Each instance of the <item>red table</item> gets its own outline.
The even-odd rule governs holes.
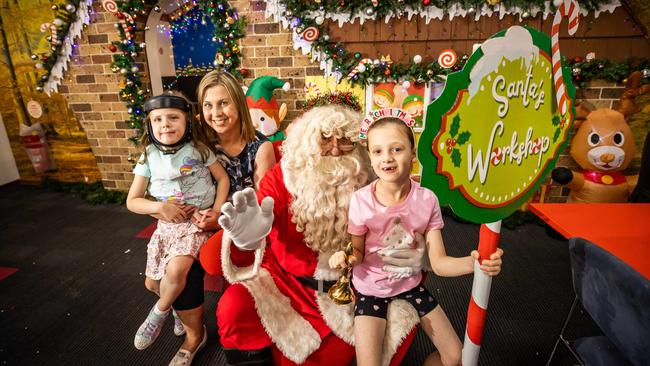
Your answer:
[[[586,239],[610,252],[628,264],[648,279],[650,279],[650,204],[630,203],[606,204],[578,204],[565,203],[561,204],[530,204],[529,209],[566,238],[579,237]]]

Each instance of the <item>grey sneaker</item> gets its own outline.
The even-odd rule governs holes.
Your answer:
[[[193,352],[183,349],[179,349],[179,350],[169,364],[169,366],[190,366],[192,362],[195,355],[206,345],[207,339],[207,331],[204,325],[203,338],[197,349]]]
[[[186,332],[182,322],[180,318],[174,309],[172,313],[174,320],[174,334],[177,336],[181,336],[185,334],[186,334]]]
[[[154,308],[152,308],[148,316],[139,328],[137,332],[134,340],[134,344],[135,348],[139,350],[143,350],[150,346],[156,339],[160,333],[163,324],[165,320],[169,314],[169,312],[159,315],[154,312]]]

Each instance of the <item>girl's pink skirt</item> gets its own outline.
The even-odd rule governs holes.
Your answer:
[[[204,242],[211,236],[211,232],[202,231],[189,221],[181,223],[172,223],[159,220],[155,231],[152,236],[147,248],[147,257],[146,276],[155,280],[159,280],[164,276],[166,267],[169,261],[176,256],[190,256],[197,258],[200,249]]]

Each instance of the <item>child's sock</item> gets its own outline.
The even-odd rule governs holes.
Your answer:
[[[170,309],[168,309],[164,311],[159,309],[159,302],[157,302],[153,309],[154,313],[157,315],[167,315],[165,314],[169,313]]]

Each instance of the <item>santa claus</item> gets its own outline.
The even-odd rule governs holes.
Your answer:
[[[233,195],[233,203],[224,205],[219,222],[224,229],[205,244],[201,252],[201,262],[209,274],[222,274],[231,285],[223,294],[217,306],[217,320],[220,338],[229,364],[274,365],[348,365],[354,358],[353,335],[353,305],[335,305],[326,293],[341,273],[328,267],[328,260],[334,252],[343,249],[350,239],[347,229],[349,200],[353,192],[367,184],[372,176],[365,149],[358,144],[360,115],[342,106],[314,107],[295,122],[293,129],[284,143],[282,160],[261,180],[257,194],[251,188]],[[389,309],[387,335],[384,347],[384,364],[399,364],[412,338],[419,317],[410,305],[402,301],[395,301]],[[385,261],[397,276],[406,276],[421,269],[423,248],[406,249]]]

